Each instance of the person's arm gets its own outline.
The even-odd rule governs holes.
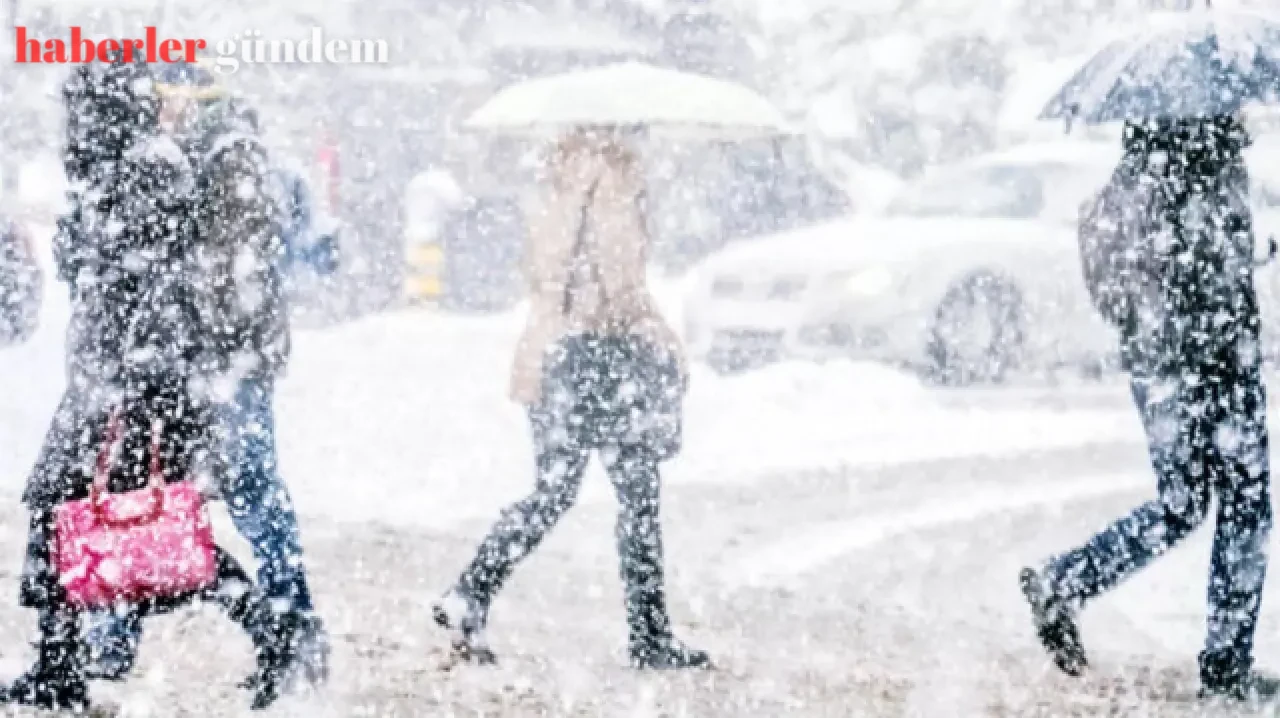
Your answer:
[[[213,197],[219,216],[215,219],[212,241],[217,243],[219,252],[230,252],[233,257],[245,252],[254,259],[247,275],[228,278],[229,281],[254,287],[260,291],[258,304],[249,310],[240,336],[234,337],[233,351],[249,350],[257,355],[256,373],[271,375],[284,365],[289,351],[288,321],[281,267],[287,253],[279,221],[279,209],[269,190],[265,152],[251,140],[242,140],[234,143],[211,158],[212,170],[218,178]],[[226,311],[234,316],[244,311],[238,307],[226,307]],[[232,291],[231,300],[238,299],[240,293]]]

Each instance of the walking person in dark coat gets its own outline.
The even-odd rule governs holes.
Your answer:
[[[686,377],[679,340],[658,311],[645,283],[649,240],[643,203],[643,183],[637,158],[616,138],[602,133],[579,131],[562,140],[555,152],[548,202],[532,218],[525,264],[531,295],[530,319],[517,347],[512,380],[512,396],[528,408],[536,451],[536,486],[533,493],[505,510],[454,587],[434,607],[436,622],[454,633],[454,645],[461,655],[482,663],[494,660],[483,634],[490,604],[521,560],[533,551],[576,500],[590,453],[599,451],[621,505],[616,531],[627,618],[630,663],[637,668],[707,667],[708,654],[687,647],[673,636],[664,586],[659,463],[679,451],[681,406]]]
[[[1268,540],[1272,522],[1265,390],[1260,373],[1259,314],[1254,286],[1255,242],[1247,199],[1248,183],[1241,152],[1249,141],[1239,115],[1196,120],[1166,120],[1125,126],[1125,155],[1107,187],[1082,215],[1081,240],[1085,278],[1097,307],[1120,331],[1122,360],[1131,376],[1132,395],[1145,427],[1158,490],[1157,498],[1136,508],[1084,544],[1021,574],[1022,588],[1032,609],[1040,639],[1062,670],[1076,676],[1088,663],[1075,620],[1081,606],[1137,572],[1202,525],[1216,496],[1215,531],[1208,590],[1208,635],[1199,659],[1202,696],[1250,702],[1274,699],[1280,692],[1280,681],[1253,670],[1253,644],[1267,563]]]
[[[211,277],[208,304],[213,335],[211,362],[202,369],[225,391],[214,408],[219,438],[215,451],[220,489],[235,527],[250,544],[259,563],[258,582],[281,621],[289,625],[297,658],[295,675],[287,676],[286,688],[292,690],[300,679],[313,686],[327,681],[330,648],[328,636],[314,606],[308,581],[297,519],[287,486],[279,472],[273,407],[275,380],[282,374],[290,354],[289,316],[283,278],[286,253],[270,182],[266,150],[257,134],[256,118],[238,100],[233,103],[209,71],[199,66],[177,64],[166,67],[157,86],[161,99],[161,125],[181,146],[196,175],[190,216],[202,263]],[[89,636],[93,675],[118,679],[132,669],[142,625],[127,615],[97,615]]]
[[[160,465],[168,481],[189,481],[212,447],[210,403],[196,390],[215,350],[205,279],[189,217],[194,178],[177,145],[157,132],[156,104],[146,65],[120,62],[78,67],[66,88],[69,118],[68,176],[82,181],[80,201],[62,224],[68,231],[59,243],[64,275],[73,281],[73,324],[68,347],[72,368],[68,389],[22,498],[30,513],[30,533],[22,580],[22,603],[39,611],[40,640],[36,662],[30,671],[0,691],[0,702],[79,711],[88,708],[84,646],[79,626],[82,611],[68,602],[53,564],[53,511],[59,504],[87,497],[94,475],[94,460],[111,426],[119,420],[123,433],[122,461],[109,475],[108,491],[132,491],[147,485],[153,438],[158,444]],[[266,708],[278,698],[280,681],[292,662],[290,627],[276,620],[267,600],[229,554],[220,551],[217,581],[196,595],[172,596],[131,607],[139,617],[201,599],[217,604],[249,633],[257,651],[253,707]],[[161,428],[159,437],[150,436],[157,421]]]

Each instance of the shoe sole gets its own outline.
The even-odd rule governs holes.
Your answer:
[[[638,671],[653,671],[660,672],[683,671],[711,671],[716,670],[716,666],[709,659],[708,661],[680,665],[676,664],[662,664],[658,665],[633,661],[629,664],[631,668]]]

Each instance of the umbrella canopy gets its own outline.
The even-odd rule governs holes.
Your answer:
[[[1280,94],[1280,23],[1257,15],[1206,10],[1180,14],[1176,21],[1160,23],[1138,36],[1110,43],[1095,55],[1053,96],[1041,114],[1041,119],[1079,119],[1091,123],[1158,117],[1192,118],[1231,113],[1250,101],[1274,102]]]
[[[610,126],[645,126],[659,131],[702,132],[718,135],[774,135],[787,132],[782,113],[764,97],[742,85],[705,76],[661,68],[638,62],[626,62],[521,82],[499,92],[466,120],[466,127],[512,134],[541,134],[573,127]]]

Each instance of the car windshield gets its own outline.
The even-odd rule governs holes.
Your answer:
[[[943,173],[923,180],[908,187],[887,206],[886,211],[889,215],[926,217],[949,216],[984,218],[1005,218],[1028,219],[1040,216],[1045,210],[1044,175],[1031,166],[990,166]]]

